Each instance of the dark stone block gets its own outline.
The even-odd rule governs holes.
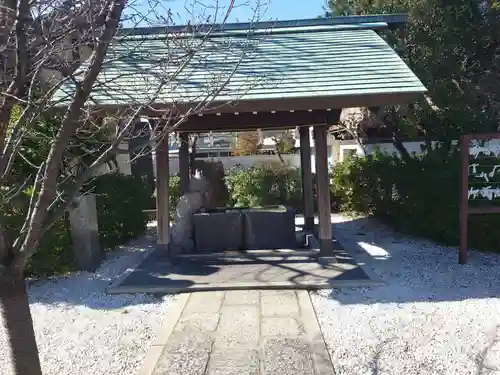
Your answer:
[[[244,247],[249,250],[262,249],[273,249],[288,248],[293,249],[297,247],[295,231],[295,209],[283,206],[271,206],[273,207],[253,208],[244,210],[245,219],[244,222]]]
[[[242,211],[237,209],[217,209],[194,215],[194,228],[196,249],[200,252],[212,252],[235,251],[242,248],[243,228],[243,218]]]

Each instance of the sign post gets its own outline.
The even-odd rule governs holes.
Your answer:
[[[489,134],[479,134],[463,135],[461,138],[461,183],[460,216],[460,238],[459,263],[464,265],[467,261],[468,237],[468,216],[472,214],[483,214],[500,213],[500,205],[495,205],[495,201],[500,204],[500,133],[493,133]]]

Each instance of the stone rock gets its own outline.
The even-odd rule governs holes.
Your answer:
[[[229,192],[225,182],[225,171],[222,162],[218,161],[212,161],[196,160],[196,169],[200,176],[208,182],[207,193],[207,197],[204,208],[211,209],[219,207],[226,207],[229,200]]]
[[[204,207],[204,203],[206,199],[206,192],[209,184],[202,178],[196,176],[190,180],[189,188],[189,192],[183,195],[179,200],[176,209],[171,235],[171,239],[170,243],[171,249],[171,254],[188,253],[192,251],[194,247],[193,232],[193,220],[194,214]]]
[[[201,160],[197,160],[195,165],[196,173],[189,181],[188,192],[181,197],[177,205],[171,235],[170,247],[171,254],[188,253],[194,250],[194,214],[204,209],[208,209],[226,206],[229,199],[229,193],[225,181],[225,175],[223,166],[221,162],[209,162]]]

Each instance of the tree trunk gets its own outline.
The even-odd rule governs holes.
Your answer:
[[[0,275],[0,306],[2,311],[3,325],[8,338],[11,350],[11,357],[13,362],[14,374],[19,375],[42,375],[41,368],[31,314],[25,281],[21,278],[8,275]]]
[[[400,139],[398,132],[394,131],[392,132],[393,144],[394,146],[400,154],[401,156],[404,161],[408,161],[412,158],[408,151],[405,147]]]
[[[283,165],[286,164],[284,159],[279,149],[280,148],[276,148],[276,152],[278,157],[280,161]]]

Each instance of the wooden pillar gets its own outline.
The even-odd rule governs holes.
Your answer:
[[[188,191],[190,175],[189,168],[189,133],[185,132],[181,132],[179,135],[180,145],[179,152],[178,157],[179,155],[179,164],[180,184],[181,194],[185,194]]]
[[[170,222],[169,217],[169,194],[168,190],[169,180],[169,164],[168,141],[168,132],[158,144],[155,152],[156,166],[156,194],[157,216],[157,243],[160,245],[165,245],[166,248],[169,243],[169,226]]]
[[[320,246],[320,257],[325,258],[334,258],[332,238],[331,208],[329,187],[330,183],[329,179],[328,168],[327,133],[328,125],[320,125],[314,127],[315,156],[316,170],[317,196],[317,202],[319,221],[318,239]]]
[[[304,230],[314,230],[313,190],[311,160],[311,155],[310,138],[309,127],[304,126],[299,128],[300,142],[300,154],[301,168],[302,190],[303,209],[304,219]]]

